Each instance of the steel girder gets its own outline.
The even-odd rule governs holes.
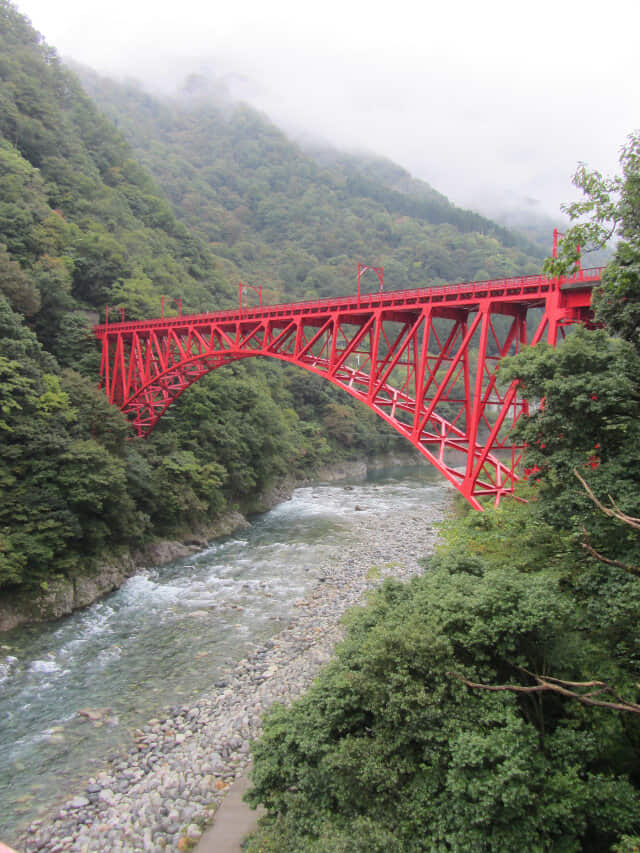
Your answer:
[[[545,339],[554,346],[568,324],[590,321],[591,288],[601,280],[599,268],[558,280],[538,276],[337,299],[97,326],[94,333],[102,342],[101,380],[109,400],[129,416],[139,436],[147,436],[170,405],[192,384],[208,372],[243,358],[260,356],[281,359],[322,376],[371,408],[416,447],[474,507],[481,508],[480,499],[489,497],[497,504],[502,496],[513,491],[523,450],[509,438],[510,429],[528,409],[515,384],[501,382],[497,366],[502,358]]]

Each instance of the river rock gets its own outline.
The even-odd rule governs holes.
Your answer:
[[[189,546],[174,540],[164,540],[147,545],[143,550],[134,553],[134,558],[137,564],[143,566],[154,566],[163,565],[177,559],[188,555],[193,552]]]
[[[104,715],[111,712],[110,708],[103,709],[99,708],[94,709],[90,708],[83,708],[76,712],[77,716],[83,718],[87,719],[92,722],[102,721]]]
[[[83,807],[88,806],[90,801],[86,797],[80,796],[76,796],[67,802],[66,805],[67,808],[76,809],[85,808]]]
[[[99,791],[98,795],[98,799],[108,805],[112,805],[116,801],[116,797],[114,793],[111,789],[106,788]]]
[[[209,691],[189,705],[168,708],[135,731],[135,744],[94,775],[90,783],[92,800],[78,795],[50,814],[42,824],[33,824],[24,832],[22,849],[48,851],[69,850],[73,853],[188,849],[200,833],[199,826],[207,824],[235,779],[247,772],[250,741],[261,734],[263,714],[275,703],[289,704],[302,694],[329,659],[342,634],[341,621],[342,614],[386,577],[408,578],[422,570],[420,560],[436,542],[431,523],[442,516],[449,501],[445,488],[427,507],[418,524],[392,512],[368,513],[358,518],[358,536],[326,556],[317,567],[318,580],[283,624],[279,633],[265,642],[248,646],[243,659],[230,665]],[[104,714],[105,710],[85,708],[80,711]],[[373,564],[381,566],[377,572],[370,572]]]

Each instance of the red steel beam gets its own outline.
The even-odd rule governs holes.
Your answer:
[[[568,324],[590,321],[591,290],[600,280],[600,268],[557,279],[536,276],[459,284],[446,287],[341,298],[132,322],[108,323],[94,327],[96,336],[102,343],[101,380],[108,398],[130,417],[139,436],[148,435],[169,406],[193,383],[212,370],[244,357],[265,356],[287,361],[324,377],[367,405],[411,442],[476,508],[481,508],[480,497],[492,497],[495,503],[514,488],[521,451],[504,434],[526,410],[526,401],[519,399],[515,383],[501,389],[496,368],[501,358],[546,338],[554,346]],[[528,312],[535,307],[543,312],[534,329],[527,325]],[[501,343],[499,317],[512,318]],[[511,459],[504,460],[502,450],[511,450]]]

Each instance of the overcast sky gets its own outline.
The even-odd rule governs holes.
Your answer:
[[[389,157],[460,204],[489,209],[494,203],[520,205],[524,199],[540,211],[557,214],[560,203],[574,197],[569,178],[580,160],[607,173],[616,172],[619,150],[629,132],[640,129],[640,65],[637,58],[640,35],[640,0],[612,0],[597,4],[589,0],[475,0],[394,0],[322,0],[314,3],[303,0],[182,0],[170,3],[164,0],[17,0],[16,5],[59,53],[108,74],[131,77],[166,88],[176,88],[188,73],[205,71],[232,78],[236,91],[256,104],[287,129],[302,129],[340,146],[365,148]]]

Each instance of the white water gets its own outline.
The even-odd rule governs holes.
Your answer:
[[[416,516],[425,503],[440,495],[442,487],[430,468],[419,465],[378,472],[365,482],[319,485],[296,490],[293,498],[254,520],[251,528],[214,544],[186,560],[136,575],[111,596],[59,622],[19,629],[0,637],[0,838],[14,842],[19,829],[97,770],[107,758],[131,746],[131,730],[170,705],[183,704],[214,685],[226,667],[244,656],[250,646],[278,632],[288,620],[293,605],[318,578],[320,562],[343,545],[358,541],[362,513],[390,510]],[[77,711],[102,709],[102,718],[93,724]]]

